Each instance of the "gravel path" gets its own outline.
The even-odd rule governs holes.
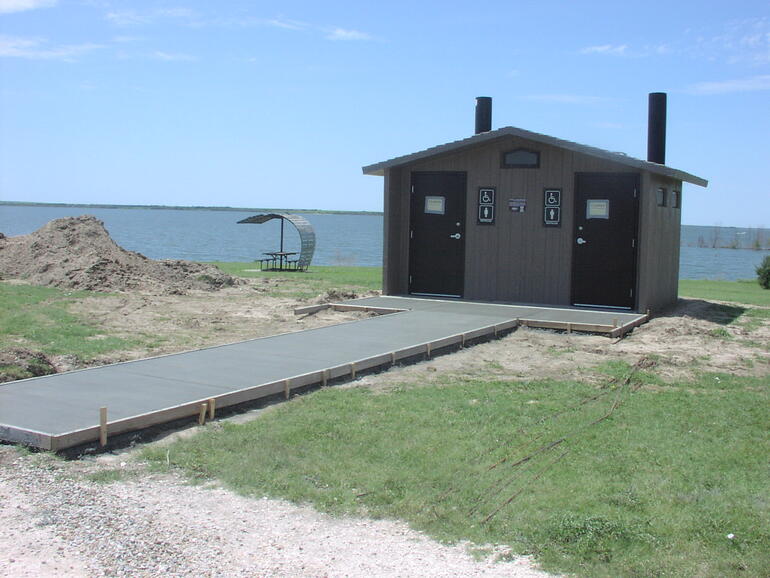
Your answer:
[[[60,461],[47,454],[22,455],[8,445],[0,448],[0,576],[26,577],[133,576],[488,576],[528,577],[547,575],[533,569],[529,560],[521,557],[510,562],[475,561],[462,545],[444,546],[397,522],[334,518],[283,501],[244,498],[222,489],[193,487],[174,477],[149,473],[140,464],[116,462],[113,467],[129,472],[123,481],[101,484],[90,480],[88,473],[111,471],[93,463]]]

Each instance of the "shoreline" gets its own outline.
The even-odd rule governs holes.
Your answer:
[[[185,210],[192,211],[197,210],[239,212],[284,212],[314,214],[368,215],[375,216],[383,216],[383,212],[373,211],[356,211],[309,209],[263,208],[244,207],[194,206],[159,205],[132,205],[89,203],[64,203],[42,202],[12,201],[0,201],[0,206],[58,207],[66,208],[70,207],[87,208],[112,209],[171,210]]]

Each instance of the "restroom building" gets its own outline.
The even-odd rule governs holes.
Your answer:
[[[665,165],[666,94],[652,93],[650,99],[647,161],[510,126],[491,131],[491,98],[479,96],[476,107],[476,135],[363,167],[364,174],[384,176],[383,294],[389,295],[419,295],[446,298],[645,311],[663,309],[677,302],[683,182],[707,187],[705,179]]]

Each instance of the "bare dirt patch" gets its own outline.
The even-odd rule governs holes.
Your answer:
[[[327,298],[326,294],[310,300],[276,296],[282,279],[250,279],[231,287],[224,288],[214,293],[189,290],[186,295],[158,295],[134,292],[116,295],[85,297],[72,304],[70,311],[95,321],[107,334],[135,341],[140,344],[134,349],[110,353],[95,361],[101,364],[224,344],[352,321],[370,316],[363,312],[340,312],[328,309],[309,315],[294,315],[294,309],[310,302],[324,302]],[[68,360],[58,358],[53,360],[61,370],[68,367]]]
[[[744,324],[727,324],[738,312],[736,306],[698,300],[681,299],[677,307],[637,328],[621,340],[613,340],[604,336],[521,328],[506,337],[412,366],[398,368],[381,375],[364,378],[354,384],[386,389],[401,383],[435,383],[445,381],[451,376],[471,379],[480,376],[504,380],[573,379],[600,381],[607,377],[596,371],[598,367],[612,361],[625,362],[632,365],[644,356],[655,361],[655,375],[668,382],[686,381],[703,372],[720,372],[751,376],[761,376],[770,374],[770,320],[759,320],[751,326]]]
[[[9,373],[12,379],[22,379],[30,377],[36,377],[56,373],[56,368],[49,358],[41,352],[32,351],[28,349],[16,347],[0,350],[0,380],[2,380],[2,375]]]

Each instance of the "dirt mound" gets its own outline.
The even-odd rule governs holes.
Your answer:
[[[352,290],[329,289],[325,294],[321,294],[311,301],[311,303],[316,304],[336,303],[366,297],[374,297],[382,295],[380,291],[372,290],[361,293],[357,293]]]
[[[91,215],[53,220],[38,230],[28,235],[0,238],[0,277],[20,278],[34,284],[95,291],[114,292],[138,291],[157,294],[183,294],[191,290],[214,290],[239,283],[236,279],[222,272],[214,266],[179,260],[151,260],[139,253],[125,250],[114,242],[101,221]]]

